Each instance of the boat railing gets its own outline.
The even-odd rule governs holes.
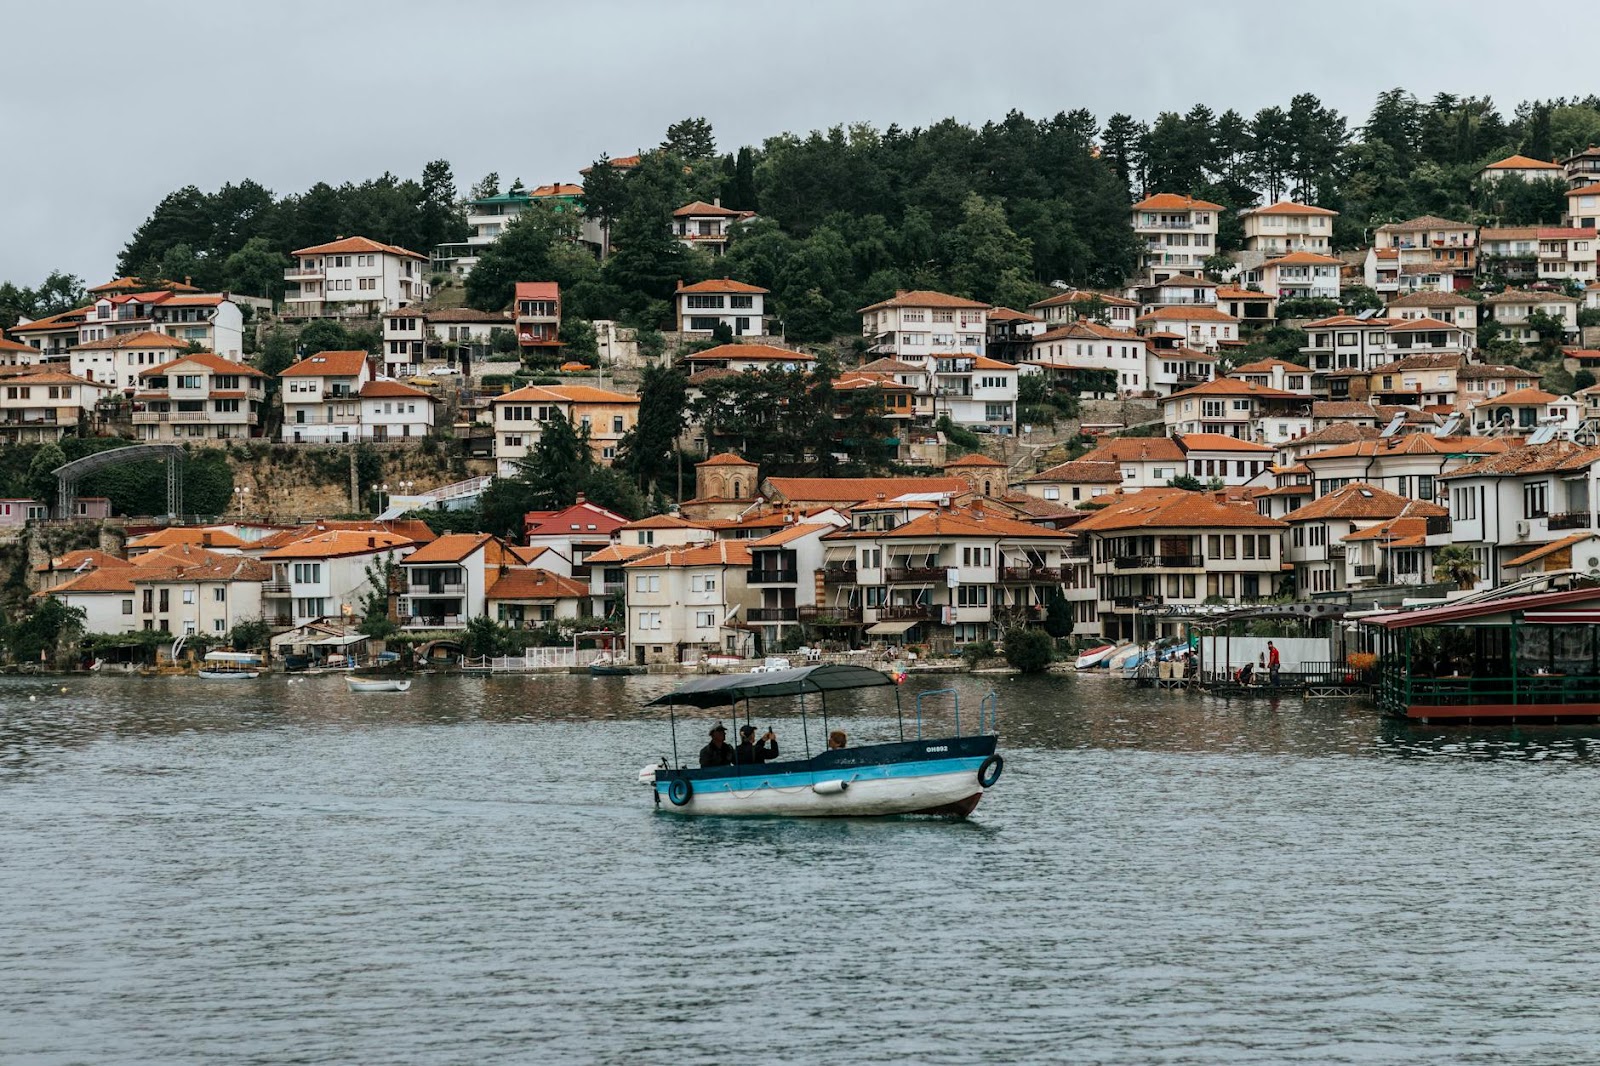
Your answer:
[[[921,740],[923,736],[922,726],[924,701],[932,697],[949,696],[953,712],[955,736],[961,737],[960,712],[960,694],[956,688],[941,688],[918,693],[914,702],[916,725],[916,739]],[[983,735],[986,715],[990,726],[989,732],[997,732],[997,695],[993,691],[982,698],[979,706],[978,725],[975,735]]]
[[[1433,706],[1469,706],[1502,705],[1518,706],[1561,705],[1600,702],[1595,695],[1600,691],[1600,677],[1584,675],[1518,673],[1512,676],[1480,677],[1474,676],[1412,677],[1405,681],[1405,702],[1410,705]]]

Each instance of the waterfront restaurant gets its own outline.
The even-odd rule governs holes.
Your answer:
[[[1600,718],[1600,587],[1592,586],[1534,593],[1510,591],[1500,597],[1368,616],[1360,621],[1373,629],[1377,674],[1376,699],[1382,711],[1420,720],[1489,721]]]

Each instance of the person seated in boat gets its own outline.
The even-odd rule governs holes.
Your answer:
[[[846,746],[847,740],[846,733],[840,730],[835,730],[830,732],[827,743],[828,750],[843,750]]]
[[[741,765],[757,765],[778,757],[779,749],[775,735],[771,729],[757,740],[754,725],[747,724],[740,727],[740,742],[735,750],[735,761]]]
[[[1237,676],[1237,680],[1240,685],[1247,686],[1251,685],[1253,681],[1254,669],[1254,664],[1250,662],[1246,662],[1239,670]]]
[[[734,764],[735,750],[726,740],[726,730],[722,723],[718,722],[709,730],[710,742],[701,749],[699,757],[701,768],[707,768],[727,766]]]

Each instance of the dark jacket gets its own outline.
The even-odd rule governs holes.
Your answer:
[[[701,768],[728,766],[733,764],[735,755],[734,747],[724,742],[719,744],[714,741],[704,746],[700,752],[699,759]]]
[[[736,764],[745,765],[759,764],[777,758],[779,753],[778,743],[774,740],[766,743],[746,741],[740,743],[736,749],[735,756]]]

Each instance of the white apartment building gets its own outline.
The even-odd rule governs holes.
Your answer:
[[[1140,268],[1147,280],[1154,283],[1178,273],[1198,275],[1202,273],[1206,259],[1216,254],[1219,205],[1179,194],[1159,193],[1133,204],[1131,221],[1140,249]]]
[[[598,461],[610,466],[622,438],[637,422],[640,397],[582,385],[529,386],[492,398],[491,406],[495,437],[494,452],[498,473],[502,476],[514,475],[523,459],[532,453],[543,433],[544,425],[560,416],[575,427],[587,427],[591,447]]]
[[[390,377],[407,377],[423,372],[425,364],[440,363],[459,364],[465,372],[473,361],[489,359],[498,335],[509,335],[513,328],[511,316],[504,312],[487,312],[465,307],[426,311],[408,307],[389,312],[383,316],[381,349],[384,374]]]
[[[360,439],[377,443],[426,437],[431,433],[434,423],[434,399],[427,392],[390,380],[372,380],[362,385],[358,393],[360,406],[359,417]]]
[[[77,345],[150,332],[164,334],[187,345],[194,344],[233,361],[243,360],[243,320],[241,308],[225,293],[175,292],[163,289],[152,291],[100,296],[86,311],[78,328]]]
[[[1137,290],[1144,313],[1158,308],[1195,305],[1216,308],[1218,284],[1198,274],[1175,274],[1149,284],[1138,286]]]
[[[1203,603],[1253,603],[1276,596],[1280,588],[1280,538],[1285,523],[1263,516],[1249,506],[1223,502],[1208,493],[1178,492],[1136,494],[1112,503],[1074,525],[1073,532],[1082,539],[1092,560],[1092,584],[1067,588],[1066,596],[1075,606],[1076,633],[1101,636],[1109,640],[1150,639],[1152,622],[1138,618],[1139,606],[1157,603],[1197,607]],[[1183,621],[1177,618],[1157,621],[1155,636],[1176,636]]]
[[[861,309],[863,332],[872,354],[889,356],[907,362],[925,362],[936,357],[979,356],[985,354],[988,304],[936,292],[900,290],[894,297]]]
[[[1567,227],[1586,230],[1593,230],[1600,226],[1600,183],[1593,183],[1573,188],[1566,193],[1567,212],[1564,220]]]
[[[1273,464],[1274,449],[1267,445],[1229,435],[1209,433],[1193,433],[1175,438],[1184,455],[1185,472],[1209,487],[1214,483],[1229,487],[1266,483],[1265,475]]]
[[[70,373],[129,392],[138,387],[138,375],[145,370],[168,363],[188,348],[188,343],[154,331],[142,331],[81,343],[72,349],[68,357]]]
[[[1280,257],[1271,259],[1243,271],[1242,278],[1245,284],[1258,286],[1262,291],[1282,299],[1301,298],[1320,298],[1337,299],[1341,293],[1340,274],[1343,263],[1340,259],[1323,254],[1304,251],[1296,251]]]
[[[263,617],[279,625],[299,625],[325,617],[340,618],[359,612],[363,601],[373,590],[371,575],[389,564],[397,564],[417,547],[415,542],[405,536],[377,530],[330,529],[300,538],[263,554],[262,561],[272,567],[272,576],[263,587]]]
[[[1244,251],[1259,252],[1270,258],[1297,252],[1307,252],[1326,256],[1331,252],[1333,223],[1339,212],[1304,204],[1285,201],[1267,206],[1249,209],[1240,213],[1244,239]]]
[[[0,386],[0,442],[15,444],[53,442],[69,435],[78,436],[81,424],[86,423],[100,401],[110,395],[110,387],[47,367],[42,367],[17,376],[6,378]]]
[[[723,255],[736,227],[754,217],[754,212],[735,210],[723,207],[719,198],[712,203],[697,201],[685,205],[675,210],[672,217],[672,233],[676,240],[687,248],[702,250],[715,257]]]
[[[527,565],[502,539],[486,533],[444,534],[406,555],[399,563],[404,575],[397,610],[403,627],[414,629],[463,629],[471,619],[489,614],[488,592],[504,574]]]
[[[1310,384],[1311,371],[1309,367],[1273,358],[1238,365],[1227,375],[1251,384],[1299,394],[1309,398],[1313,391]]]
[[[1233,378],[1219,378],[1166,398],[1161,405],[1168,434],[1181,437],[1191,434],[1216,434],[1272,445],[1309,433],[1312,426],[1306,396],[1253,384]]]
[[[1389,319],[1398,321],[1430,319],[1452,325],[1468,331],[1476,330],[1479,319],[1479,306],[1474,300],[1454,292],[1424,291],[1398,296],[1388,301],[1385,313]]]
[[[748,655],[755,652],[753,636],[742,616],[754,600],[746,583],[752,560],[748,542],[717,540],[707,543],[663,550],[625,562],[628,644],[637,663],[691,662],[713,653]]]
[[[347,443],[360,438],[361,390],[372,378],[367,353],[362,351],[328,351],[315,354],[292,365],[280,375],[284,416],[280,439],[286,443]]]
[[[265,394],[266,375],[248,365],[227,360],[209,352],[178,356],[166,363],[138,371],[133,396],[132,420],[139,440],[150,442],[195,442],[233,440],[260,436]]]
[[[1029,305],[1028,310],[1032,311],[1050,328],[1087,318],[1109,327],[1131,331],[1138,312],[1138,302],[1122,296],[1089,290],[1071,289]]]
[[[1438,480],[1444,474],[1506,450],[1506,440],[1455,435],[1444,438],[1426,432],[1400,434],[1386,438],[1354,440],[1313,451],[1300,457],[1300,462],[1308,471],[1315,496],[1323,496],[1351,483],[1360,482],[1405,498],[1428,502],[1442,501],[1442,487]]]
[[[1293,565],[1297,593],[1303,597],[1315,593],[1334,592],[1350,587],[1352,581],[1375,581],[1378,567],[1376,560],[1351,565],[1347,559],[1351,549],[1345,538],[1402,516],[1425,519],[1442,517],[1446,513],[1444,507],[1403,497],[1359,480],[1339,487],[1286,514],[1283,520],[1289,527],[1283,550],[1284,561]]]
[[[1152,388],[1148,340],[1133,332],[1116,329],[1087,321],[1077,321],[1034,337],[1024,364],[1057,375],[1069,374],[1081,378],[1084,371],[1098,371],[1116,382],[1110,395],[1130,395]],[[1106,390],[1096,387],[1095,379],[1083,377],[1079,393],[1088,396],[1105,394]]]
[[[1137,319],[1137,325],[1148,337],[1162,332],[1182,338],[1181,343],[1190,348],[1209,353],[1239,342],[1239,320],[1216,309],[1216,307],[1201,305],[1159,307]]]
[[[1484,297],[1483,302],[1486,313],[1501,327],[1503,335],[1526,345],[1539,343],[1539,333],[1528,326],[1527,319],[1536,312],[1559,320],[1563,326],[1562,342],[1575,341],[1578,336],[1577,313],[1582,301],[1563,293],[1517,290],[1506,290]]]
[[[765,300],[769,291],[761,287],[724,278],[704,281],[688,285],[679,284],[675,294],[678,332],[695,334],[710,334],[719,326],[725,326],[736,337],[747,335],[765,335],[767,331]]]
[[[1493,182],[1509,177],[1516,177],[1526,181],[1541,181],[1552,180],[1566,184],[1566,170],[1561,164],[1551,161],[1541,160],[1518,154],[1485,165],[1476,176],[1480,182]]]
[[[788,630],[799,624],[814,622],[816,614],[817,572],[824,567],[825,547],[822,537],[847,522],[836,515],[834,521],[794,523],[764,537],[747,541],[752,560],[746,579],[752,602],[746,611],[746,622],[757,627],[765,648],[776,648]]]
[[[1529,433],[1543,427],[1553,427],[1566,433],[1578,428],[1583,408],[1581,403],[1569,395],[1559,395],[1531,386],[1506,392],[1497,397],[1480,401],[1471,407],[1470,415],[1475,431],[1489,433],[1498,429]]]
[[[425,277],[429,259],[415,252],[360,237],[350,237],[292,252],[297,264],[285,270],[284,277],[290,284],[283,301],[285,317],[308,318],[380,315],[391,310],[426,300],[431,292]]]
[[[1476,260],[1478,226],[1433,216],[1421,216],[1399,223],[1392,223],[1379,227],[1374,234],[1374,251],[1379,258],[1386,252],[1393,252],[1397,270],[1396,281],[1399,291],[1417,291],[1423,289],[1463,289],[1471,287]],[[1386,293],[1386,287],[1375,285],[1381,296]],[[1375,266],[1374,259],[1369,257],[1369,267]]]

